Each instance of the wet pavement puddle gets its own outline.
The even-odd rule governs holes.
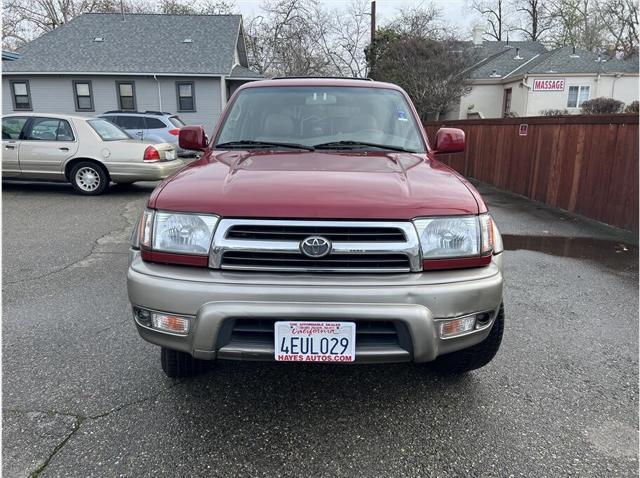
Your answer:
[[[504,234],[502,237],[505,251],[525,250],[539,252],[554,256],[589,260],[608,267],[616,271],[629,272],[638,271],[638,247],[624,242],[584,237],[532,236],[514,235]]]

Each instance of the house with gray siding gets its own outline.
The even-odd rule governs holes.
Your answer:
[[[242,19],[239,15],[91,14],[80,15],[64,25],[26,44],[19,51],[18,59],[2,60],[2,98],[3,114],[30,111],[41,113],[62,113],[94,116],[111,110],[144,111],[164,111],[178,114],[186,124],[202,124],[209,132],[214,127],[227,100],[236,88],[245,82],[260,79],[260,75],[248,68]]]

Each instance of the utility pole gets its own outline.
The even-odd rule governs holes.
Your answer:
[[[375,39],[376,23],[376,1],[374,0],[371,3],[371,43],[373,44]]]

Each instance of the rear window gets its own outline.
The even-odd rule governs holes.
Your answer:
[[[106,121],[102,119],[94,119],[86,121],[96,132],[103,141],[109,141],[130,139],[130,136],[124,131],[117,126],[110,122]]]
[[[151,118],[147,117],[146,120],[146,129],[165,129],[168,127],[160,120],[155,118]]]
[[[169,121],[175,126],[179,128],[180,128],[186,125],[185,124],[178,116],[171,116],[170,118],[169,116]]]

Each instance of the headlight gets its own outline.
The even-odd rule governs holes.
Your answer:
[[[493,244],[493,232],[491,218],[487,213],[479,216],[469,216],[443,217],[416,219],[414,223],[420,239],[423,259],[438,259],[477,256],[489,254],[492,250]]]
[[[215,228],[218,220],[218,216],[212,215],[166,212],[156,211],[146,209],[140,222],[140,245],[155,251],[188,254],[208,255],[209,250]]]

